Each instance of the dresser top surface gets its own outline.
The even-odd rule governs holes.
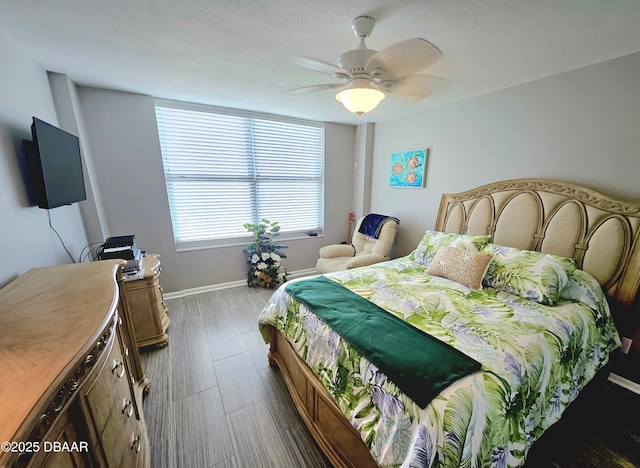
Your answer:
[[[34,268],[16,279],[0,290],[0,357],[2,364],[0,371],[0,440],[12,441],[14,436],[27,417],[37,416],[29,413],[40,410],[39,405],[46,404],[51,396],[64,381],[65,377],[90,350],[111,319],[117,306],[119,296],[116,280],[121,262],[114,260],[47,267]]]

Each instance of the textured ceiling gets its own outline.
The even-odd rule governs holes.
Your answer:
[[[367,43],[368,47],[379,50],[409,37],[423,37],[435,44],[460,65],[457,79],[440,93],[417,103],[408,103],[390,95],[376,110],[362,117],[367,121],[382,121],[640,51],[640,0],[409,0],[405,1],[341,0],[0,0],[0,29],[45,69],[67,74],[75,83],[147,94],[157,97],[336,122],[354,123],[358,120],[335,100],[331,91],[300,95],[283,95],[283,90],[340,80],[295,66],[293,57],[308,56],[335,64],[339,54],[358,45],[351,29],[351,20],[358,15],[372,15],[378,22]]]

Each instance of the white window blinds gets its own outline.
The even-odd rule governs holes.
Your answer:
[[[255,223],[264,218],[279,222],[283,235],[322,229],[324,129],[322,124],[290,120],[278,120],[254,114],[215,109],[207,110],[157,105],[156,112],[167,189],[176,244],[183,247],[215,241],[227,241],[248,236],[243,223]]]

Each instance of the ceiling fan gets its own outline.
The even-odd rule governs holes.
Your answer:
[[[285,94],[293,95],[326,90],[338,90],[336,97],[348,110],[359,115],[374,109],[387,93],[399,95],[416,102],[431,95],[433,88],[449,82],[445,77],[417,73],[428,69],[443,61],[444,55],[439,48],[423,38],[413,38],[402,41],[380,51],[367,48],[364,40],[371,35],[375,25],[375,19],[369,16],[359,16],[352,21],[352,28],[360,43],[358,47],[343,53],[338,59],[337,66],[323,61],[309,58],[298,58],[297,63],[302,67],[330,75],[346,81],[341,83],[331,83],[301,87],[285,91]]]

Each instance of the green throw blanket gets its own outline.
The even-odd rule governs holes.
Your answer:
[[[323,276],[286,284],[286,291],[297,300],[304,304],[326,323],[363,356],[379,368],[404,393],[423,408],[442,390],[455,381],[480,369],[481,364],[458,350],[420,330],[339,284]]]

